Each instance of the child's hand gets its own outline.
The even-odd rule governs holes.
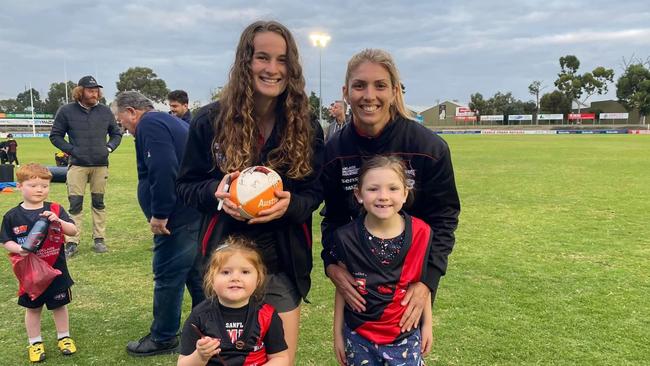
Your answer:
[[[40,216],[47,217],[50,222],[59,221],[59,217],[53,212],[49,211],[45,211],[41,213]]]
[[[220,339],[206,336],[199,339],[196,343],[196,349],[201,359],[207,362],[210,358],[220,352]]]
[[[17,254],[23,257],[27,256],[30,252],[21,247],[20,247],[19,251],[15,254]]]
[[[337,362],[338,361],[339,365],[344,366],[347,364],[346,359],[344,344],[343,336],[340,334],[335,334],[334,339],[334,349],[336,357]]]
[[[421,329],[421,351],[422,355],[426,356],[430,352],[432,348],[433,340],[432,327],[430,326],[422,326]]]

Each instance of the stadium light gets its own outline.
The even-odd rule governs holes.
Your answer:
[[[322,51],[330,40],[332,38],[328,34],[322,33],[313,33],[309,35],[312,41],[313,45],[319,48],[319,122],[322,126]]]

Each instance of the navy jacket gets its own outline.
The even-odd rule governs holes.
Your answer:
[[[138,177],[138,199],[141,207],[148,220],[152,217],[163,219],[168,218],[167,228],[172,229],[200,219],[199,213],[193,209],[186,206],[176,195],[175,183],[187,140],[188,130],[188,124],[178,118],[162,112],[151,111],[143,114],[136,128],[135,137]]]

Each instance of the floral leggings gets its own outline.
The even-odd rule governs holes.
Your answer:
[[[344,332],[345,352],[348,366],[423,366],[424,363],[420,349],[421,345],[421,335],[419,329],[409,336],[396,343],[392,344],[378,345],[366,339],[357,333],[344,326]]]

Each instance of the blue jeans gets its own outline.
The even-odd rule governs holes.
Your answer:
[[[154,283],[153,320],[151,327],[151,334],[154,341],[161,342],[167,342],[175,337],[179,329],[184,291],[186,284],[192,297],[193,306],[199,303],[205,298],[201,285],[202,280],[199,268],[193,268],[200,262],[196,260],[198,253],[198,244],[199,222],[195,222],[170,230],[172,235],[154,235],[153,263]]]

